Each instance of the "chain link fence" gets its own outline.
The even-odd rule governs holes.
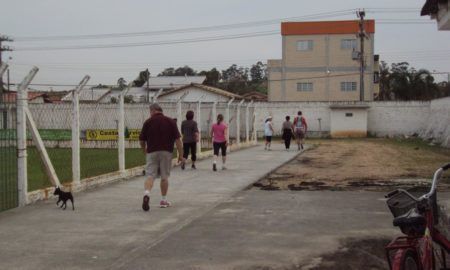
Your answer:
[[[11,99],[9,95],[0,93],[0,211],[1,211],[17,207],[18,203],[17,167],[16,130],[16,109],[15,100]]]
[[[119,155],[118,138],[120,115],[119,104],[111,103],[80,103],[79,108],[80,130],[80,178],[83,179],[119,171]],[[57,175],[61,183],[72,182],[72,137],[73,105],[71,101],[60,103],[29,104],[30,111]],[[200,110],[198,102],[185,103],[167,102],[160,103],[165,115],[177,121],[179,127],[189,109],[195,112],[194,120],[200,119],[199,127],[201,132],[201,138],[202,150],[212,149],[210,134],[211,127],[217,120],[217,114],[222,114],[225,120],[229,119],[230,144],[235,143],[237,134],[237,107],[236,103],[230,106],[226,103],[201,103]],[[149,104],[124,104],[125,165],[125,169],[145,165],[145,156],[140,147],[139,136],[143,123],[150,117]],[[31,138],[31,134],[28,134],[28,186],[30,191],[51,186],[50,179],[46,174],[39,154]],[[245,140],[245,106],[242,106],[240,111],[241,141]]]

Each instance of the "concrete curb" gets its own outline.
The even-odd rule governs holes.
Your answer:
[[[88,190],[103,186],[109,184],[117,182],[126,180],[132,178],[136,176],[141,176],[145,166],[140,166],[129,169],[122,172],[118,171],[93,177],[89,178],[82,179],[79,184],[71,183],[67,183],[63,185],[63,190],[68,191],[75,192],[79,192]],[[41,189],[30,192],[28,192],[27,197],[27,204],[32,204],[38,201],[51,199],[57,197],[53,195],[54,187],[50,187]],[[245,149],[251,147],[256,146],[258,142],[251,142],[249,143],[243,143],[240,145],[235,144],[230,146],[230,151],[233,152]],[[203,160],[209,158],[213,156],[213,150],[208,150],[210,151],[205,151],[198,155],[197,160]],[[173,159],[172,163],[173,167],[178,166],[177,159]]]

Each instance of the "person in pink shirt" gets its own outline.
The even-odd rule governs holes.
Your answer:
[[[220,114],[217,117],[217,123],[213,124],[211,130],[210,134],[213,140],[214,159],[213,160],[213,171],[217,171],[217,161],[219,153],[219,149],[221,151],[222,159],[222,170],[226,169],[225,165],[226,161],[227,143],[227,137],[228,127],[223,121],[223,116],[224,115]]]

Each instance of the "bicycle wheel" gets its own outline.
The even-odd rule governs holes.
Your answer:
[[[407,250],[403,256],[403,258],[401,264],[400,270],[418,270],[419,268],[415,254],[412,250]]]

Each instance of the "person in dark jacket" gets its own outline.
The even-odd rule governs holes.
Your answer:
[[[191,169],[196,169],[195,163],[196,159],[197,143],[199,140],[199,132],[197,122],[193,120],[194,116],[194,112],[190,110],[186,114],[186,120],[183,121],[181,125],[181,131],[183,138],[183,146],[184,152],[183,150],[184,155],[183,156],[186,160],[191,152],[192,167],[191,165]],[[181,166],[181,169],[185,170],[185,165],[184,162]]]

